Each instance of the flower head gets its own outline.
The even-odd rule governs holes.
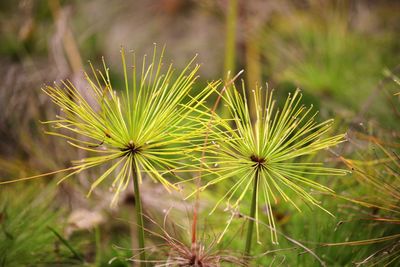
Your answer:
[[[328,187],[324,186],[313,180],[309,177],[318,176],[343,175],[346,171],[325,167],[320,163],[305,162],[301,160],[304,156],[313,154],[318,151],[334,146],[343,141],[343,134],[325,138],[325,134],[330,130],[333,120],[328,120],[320,123],[314,120],[318,112],[312,113],[312,107],[308,108],[300,104],[301,94],[299,90],[295,91],[293,95],[289,94],[282,108],[278,109],[273,98],[273,92],[259,87],[252,91],[254,103],[248,102],[243,88],[243,97],[234,86],[224,97],[230,110],[232,121],[219,120],[219,127],[214,127],[213,139],[217,141],[210,152],[211,166],[219,166],[211,172],[218,175],[200,189],[204,189],[210,185],[229,180],[233,182],[226,193],[218,202],[214,209],[224,200],[228,201],[228,206],[232,209],[237,209],[240,203],[253,187],[253,200],[255,204],[254,217],[257,227],[257,241],[258,239],[258,220],[261,203],[265,204],[268,222],[271,227],[271,235],[273,243],[277,241],[275,226],[271,205],[272,202],[277,202],[278,196],[299,209],[298,205],[289,197],[288,191],[292,191],[306,201],[322,209],[318,201],[308,192],[306,188],[312,188],[322,191],[331,191]],[[255,106],[256,114],[255,118],[251,118],[249,107],[251,103]]]
[[[189,153],[197,147],[195,140],[202,136],[204,128],[201,118],[203,116],[200,110],[205,99],[211,92],[216,83],[211,83],[198,94],[191,95],[193,85],[197,78],[198,65],[192,67],[193,59],[181,73],[176,74],[171,64],[164,66],[163,59],[164,49],[159,57],[155,47],[150,65],[146,61],[145,55],[140,70],[136,66],[134,53],[132,69],[127,67],[125,59],[125,51],[121,50],[125,86],[123,90],[117,91],[113,89],[108,69],[103,60],[104,72],[95,71],[92,65],[93,78],[86,74],[88,88],[76,88],[70,81],[62,82],[62,87],[58,85],[48,86],[42,90],[62,109],[62,115],[55,120],[46,122],[63,131],[49,133],[66,138],[71,145],[89,152],[90,156],[74,162],[75,166],[72,172],[65,176],[62,180],[82,171],[104,164],[109,164],[106,171],[92,183],[90,192],[107,178],[113,176],[112,186],[116,189],[113,203],[121,191],[126,189],[133,169],[138,170],[137,174],[141,182],[141,173],[147,173],[154,181],[162,183],[168,191],[177,187],[166,179],[164,174],[173,174],[182,170],[191,165],[189,161]]]

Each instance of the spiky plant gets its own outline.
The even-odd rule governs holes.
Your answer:
[[[21,266],[34,265],[51,266],[44,264],[57,258],[54,247],[57,239],[47,227],[58,225],[57,217],[65,212],[54,212],[53,202],[54,198],[54,189],[53,185],[45,186],[38,184],[28,188],[21,183],[20,186],[1,189],[0,200],[0,266]],[[65,264],[69,264],[66,256],[62,261],[66,260]],[[25,194],[20,194],[22,188]],[[65,263],[60,261],[60,264]]]
[[[207,233],[203,233],[201,240],[196,239],[195,243],[184,237],[177,229],[182,228],[183,230],[187,227],[183,225],[175,223],[169,223],[170,219],[168,217],[170,210],[166,211],[162,226],[153,219],[149,217],[146,218],[155,225],[160,231],[145,229],[153,236],[159,238],[162,243],[150,249],[154,251],[154,259],[146,261],[154,266],[163,267],[175,266],[188,267],[214,267],[225,266],[222,264],[232,264],[235,266],[248,266],[243,256],[237,254],[232,251],[218,249],[216,239],[208,237]],[[132,258],[132,262],[140,262],[142,261]],[[192,235],[192,234],[188,232],[188,237]],[[173,231],[167,229],[169,228],[173,229]]]
[[[289,196],[288,191],[292,191],[306,201],[320,208],[324,209],[316,199],[306,189],[311,188],[321,191],[330,192],[329,188],[320,184],[308,177],[320,176],[345,175],[346,171],[338,169],[325,167],[320,163],[303,162],[298,160],[305,156],[336,145],[343,141],[344,134],[328,137],[324,135],[330,130],[333,120],[328,120],[320,123],[315,120],[318,112],[312,113],[312,107],[308,108],[300,104],[301,94],[299,90],[288,96],[284,105],[281,109],[277,108],[272,91],[257,87],[253,92],[253,103],[248,103],[243,85],[243,97],[238,91],[235,86],[223,97],[228,105],[232,121],[219,120],[219,127],[214,127],[212,137],[216,143],[209,152],[209,166],[218,166],[212,172],[216,176],[199,189],[203,190],[212,185],[228,180],[234,181],[229,189],[213,208],[212,213],[222,201],[226,200],[229,208],[237,209],[242,200],[252,191],[250,217],[255,219],[249,221],[245,251],[245,253],[250,255],[254,222],[256,222],[257,239],[259,242],[258,218],[262,203],[266,205],[268,223],[271,227],[271,238],[273,242],[277,243],[277,238],[271,204],[280,196],[299,210],[294,200]],[[256,116],[253,123],[249,109],[249,105],[254,105],[256,109]]]
[[[75,161],[70,171],[60,182],[75,174],[97,166],[107,166],[107,168],[92,184],[88,195],[100,184],[110,177],[114,180],[111,184],[115,192],[113,203],[117,200],[120,192],[126,189],[131,178],[133,180],[136,203],[136,210],[138,229],[138,241],[140,249],[144,248],[143,220],[139,186],[142,180],[142,174],[146,174],[155,182],[160,182],[167,190],[178,189],[165,175],[175,176],[175,173],[190,169],[194,163],[190,159],[190,152],[197,149],[196,140],[203,135],[204,127],[201,119],[203,115],[199,108],[217,83],[211,83],[199,93],[192,95],[192,87],[196,80],[199,65],[192,66],[194,58],[181,73],[176,74],[171,64],[164,66],[163,61],[164,50],[158,55],[155,47],[150,65],[146,61],[145,55],[140,70],[136,66],[134,53],[132,68],[128,68],[125,59],[125,51],[121,50],[125,87],[121,93],[113,89],[108,69],[103,60],[104,72],[95,71],[92,65],[93,78],[86,74],[87,88],[76,88],[70,81],[62,82],[62,85],[46,86],[43,90],[62,111],[62,115],[46,123],[53,126],[57,131],[48,133],[67,139],[70,144],[89,153],[88,157]],[[141,261],[145,260],[144,251],[141,255]],[[130,81],[128,72],[132,72]]]
[[[400,181],[400,158],[397,147],[399,147],[399,143],[393,143],[386,145],[381,145],[385,142],[377,137],[367,136],[360,134],[361,140],[369,140],[375,148],[373,153],[358,159],[352,159],[342,158],[343,162],[351,169],[356,182],[355,190],[351,192],[351,188],[347,188],[346,194],[339,196],[354,203],[368,208],[370,212],[365,212],[358,214],[359,220],[353,220],[359,224],[363,222],[367,224],[365,228],[369,227],[379,231],[371,233],[374,237],[367,239],[324,244],[327,246],[359,246],[374,245],[373,251],[369,250],[367,255],[361,261],[357,262],[357,266],[397,266],[400,262],[400,250],[399,246],[400,238],[400,233],[398,230],[398,224],[400,224],[400,191],[398,184]]]

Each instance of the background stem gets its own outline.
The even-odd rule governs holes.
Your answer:
[[[236,30],[238,10],[238,0],[229,0],[228,5],[228,10],[226,18],[225,43],[225,51],[224,74],[224,78],[228,72],[235,73],[236,49]]]
[[[236,34],[237,30],[238,8],[238,0],[229,0],[228,2],[226,18],[225,25],[225,44],[224,67],[224,71],[223,76],[226,82],[226,84],[230,84],[230,80],[233,75],[235,75],[236,67]],[[219,108],[221,109],[221,114],[223,118],[227,118],[230,116],[229,109],[223,105]]]
[[[145,259],[146,260],[144,248],[145,248],[144,239],[144,231],[143,216],[141,199],[140,195],[139,184],[137,176],[137,171],[135,162],[133,159],[132,168],[132,175],[134,187],[135,203],[136,214],[137,226],[137,232],[140,260],[140,266],[145,267],[146,265]]]
[[[251,255],[251,248],[253,232],[254,224],[254,220],[256,209],[256,203],[258,184],[259,174],[259,170],[257,169],[255,174],[254,181],[254,185],[252,198],[249,223],[247,233],[245,252],[246,257]]]

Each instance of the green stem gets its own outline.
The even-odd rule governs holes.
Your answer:
[[[234,75],[235,70],[236,50],[236,29],[238,10],[238,0],[230,0],[228,3],[228,10],[226,18],[226,23],[225,52],[224,73],[225,77],[229,71]]]
[[[256,210],[257,195],[258,185],[259,175],[259,171],[257,168],[255,175],[253,192],[251,206],[249,223],[247,233],[245,252],[246,257],[251,255],[251,248],[253,232],[254,225],[254,221]]]
[[[238,7],[238,0],[228,0],[228,7],[226,19],[225,36],[225,44],[224,67],[224,71],[223,76],[225,80],[228,85],[230,79],[235,76],[236,62],[236,33],[237,29]],[[223,118],[229,118],[230,116],[229,109],[222,105],[222,114],[221,114]],[[230,76],[227,74],[230,73]]]
[[[74,256],[77,259],[81,261],[81,263],[84,263],[85,261],[81,254],[76,251],[65,238],[63,238],[61,234],[60,234],[53,228],[49,226],[47,226],[49,230],[55,234],[58,239],[67,247]]]
[[[132,166],[132,175],[134,187],[135,201],[136,216],[137,224],[137,229],[138,241],[139,249],[140,261],[140,265],[141,267],[145,267],[146,266],[146,262],[145,252],[144,247],[145,249],[144,238],[144,231],[143,216],[141,199],[140,194],[139,185],[136,166],[135,161],[133,161]]]
[[[95,260],[96,266],[101,266],[102,253],[102,249],[100,228],[101,227],[97,226],[95,228],[95,243],[96,247]]]

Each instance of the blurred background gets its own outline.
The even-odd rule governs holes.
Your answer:
[[[381,1],[265,0],[207,0],[201,1],[179,0],[85,0],[0,0],[0,176],[3,181],[38,174],[68,167],[71,160],[83,157],[74,148],[56,138],[44,135],[46,127],[39,122],[50,120],[59,112],[40,89],[43,85],[67,79],[78,85],[83,83],[83,72],[89,69],[88,60],[100,69],[103,56],[116,83],[122,84],[123,78],[120,56],[121,46],[140,55],[152,52],[154,42],[161,47],[166,44],[166,58],[180,70],[198,53],[196,61],[202,65],[200,71],[200,86],[211,80],[226,79],[229,71],[231,77],[243,69],[241,77],[250,91],[256,84],[276,89],[277,97],[283,97],[296,88],[302,88],[305,103],[318,107],[322,119],[334,117],[337,121],[336,132],[348,132],[350,142],[336,150],[340,155],[361,160],[387,158],[384,153],[376,155],[376,144],[388,146],[389,151],[399,151],[399,96],[400,86],[396,84],[400,70],[400,1]],[[0,187],[0,266],[77,265],[110,266],[130,266],[129,258],[134,254],[131,249],[135,240],[132,229],[134,197],[132,192],[126,192],[117,208],[111,209],[109,205],[112,194],[106,188],[100,189],[88,200],[85,196],[95,173],[88,172],[56,187],[54,182],[58,176]],[[336,199],[323,199],[337,214],[338,218],[333,219],[317,211],[310,212],[316,219],[311,222],[303,219],[308,215],[294,215],[284,204],[277,207],[281,230],[301,240],[310,240],[310,244],[329,265],[346,266],[363,260],[386,247],[382,243],[359,247],[316,247],[317,242],[343,242],[357,239],[362,240],[399,233],[394,227],[378,225],[375,220],[362,220],[364,231],[354,233],[360,226],[359,218],[373,211]],[[154,197],[165,193],[157,186],[145,183],[144,203],[147,214],[162,218],[163,212],[173,206],[177,209],[176,220],[189,221],[186,210],[191,208],[191,203],[184,203],[180,195],[170,195],[167,200]],[[320,266],[315,258],[290,250],[270,257],[258,264],[276,264],[282,261],[283,266]],[[346,180],[327,182],[345,198],[359,199],[372,189],[358,180],[347,177]],[[400,160],[388,161],[393,163],[391,180],[397,181]],[[382,189],[378,198],[369,197],[375,203],[394,196]],[[240,241],[230,241],[229,249],[241,249]],[[354,221],[339,228],[344,231],[336,231],[337,224],[344,221]],[[383,171],[373,177],[377,179],[389,169],[382,165]],[[204,203],[213,202],[211,194],[204,197]],[[397,205],[399,199],[397,194],[390,206]],[[267,246],[259,249],[260,253],[271,248]],[[391,264],[399,263],[400,253],[397,257]],[[218,216],[211,219],[209,223],[220,220]],[[314,229],[322,229],[320,234],[313,233]]]

